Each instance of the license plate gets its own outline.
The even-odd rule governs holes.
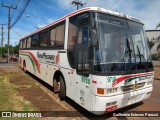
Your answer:
[[[133,96],[129,98],[127,99],[130,100],[137,98],[136,97],[138,96]]]

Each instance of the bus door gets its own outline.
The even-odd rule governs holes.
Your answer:
[[[75,77],[75,95],[75,101],[83,106],[85,107],[83,108],[90,108],[90,103],[91,103],[89,99],[92,98],[88,95],[90,95],[90,81],[91,83],[89,76],[90,67],[89,60],[89,29],[89,25],[87,24],[81,24],[83,25],[79,25],[77,29],[77,39],[75,56],[76,69],[77,75]]]

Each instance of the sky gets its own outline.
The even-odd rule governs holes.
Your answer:
[[[26,35],[36,30],[37,28],[35,27],[40,27],[44,26],[65,15],[76,10],[76,6],[71,5],[72,0],[30,0],[30,2],[22,16],[18,22],[12,27],[11,32],[11,37],[10,44],[14,45],[18,44],[19,40]],[[116,11],[132,16],[141,20],[145,25],[145,29],[148,30],[155,30],[159,22],[160,24],[160,0],[79,0],[85,3],[86,2],[88,3],[83,7],[100,7],[111,10]],[[4,0],[0,0],[0,24],[6,24],[7,24],[8,18],[8,9],[6,8],[1,5],[2,1],[6,5],[11,5],[14,7],[18,6],[16,10],[11,9],[11,24],[14,22],[20,11],[20,10],[23,6],[25,0]],[[7,42],[7,25],[5,25],[4,28],[4,44],[8,43]],[[1,25],[0,26],[0,41],[1,39]]]

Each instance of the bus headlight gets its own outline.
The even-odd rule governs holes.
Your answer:
[[[110,88],[108,89],[107,90],[107,94],[114,93],[118,92],[117,91],[117,88]]]

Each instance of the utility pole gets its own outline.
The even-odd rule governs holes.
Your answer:
[[[4,40],[3,36],[4,34],[3,29],[4,29],[3,25],[6,25],[4,24],[0,24],[2,27],[1,26],[1,30],[2,28],[1,33],[2,31],[1,36],[2,34],[1,43],[1,47],[3,48],[3,44]],[[3,54],[3,50],[1,52],[1,58]]]
[[[3,34],[4,34],[3,29],[3,25],[5,24],[0,24],[2,27],[2,31],[1,36],[2,34],[1,42],[1,46],[3,49],[3,39],[4,41]],[[0,52],[1,55],[1,59],[2,57],[3,52],[1,50],[1,54]]]
[[[4,34],[3,29],[4,29],[3,26],[5,24],[0,24],[2,27],[1,26],[2,31],[1,36],[2,34],[1,43],[1,47],[3,47],[4,38],[3,37]]]
[[[8,48],[7,52],[8,50],[7,55],[7,61],[9,64],[9,57],[10,51],[9,53],[10,41],[10,21],[11,23],[10,16],[10,10],[12,9],[16,9],[18,7],[13,7],[12,5],[8,6],[3,4],[3,3],[2,1],[2,6],[8,8]]]
[[[84,7],[82,6],[86,4],[87,3],[83,3],[78,0],[73,0],[71,4],[75,5],[76,7],[77,5],[77,11],[79,8],[79,6]]]

